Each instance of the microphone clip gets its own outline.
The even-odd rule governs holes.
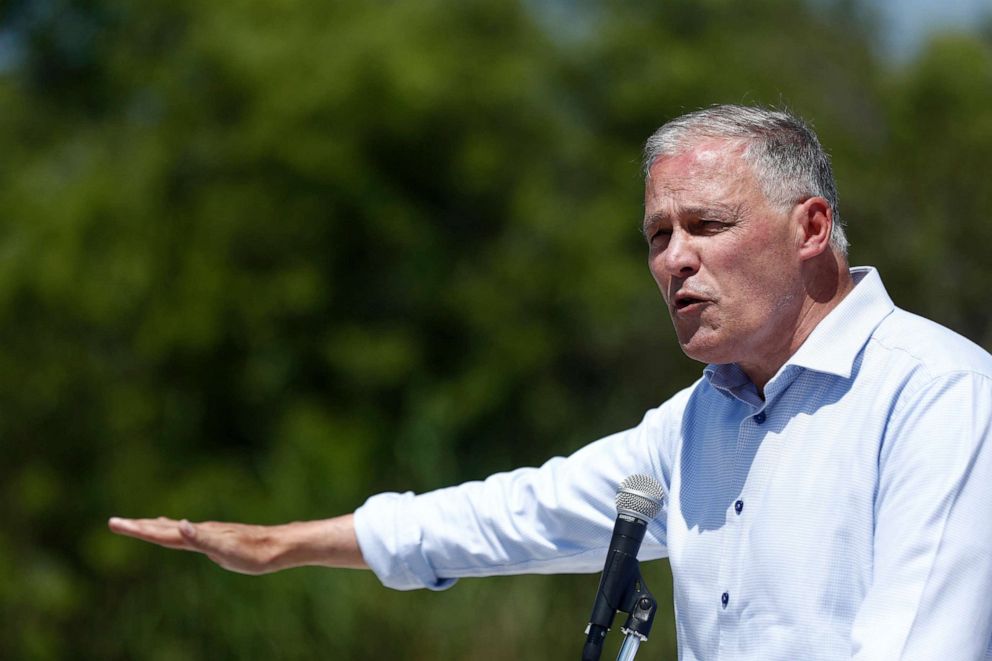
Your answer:
[[[651,630],[657,609],[657,601],[644,583],[638,568],[637,577],[637,583],[626,607],[621,610],[629,615],[625,623],[621,628],[621,632],[628,636],[635,635],[639,638],[641,642],[646,641]]]
[[[610,586],[600,585],[601,592],[604,588],[616,598],[604,600],[610,606],[595,608],[590,622],[585,631],[587,638],[582,655],[583,661],[596,661],[600,658],[605,637],[617,612],[628,613],[628,618],[620,630],[626,636],[618,659],[628,660],[633,658],[639,644],[647,640],[651,630],[657,609],[657,601],[646,585],[641,575],[639,562],[633,557],[619,554],[615,559],[624,568],[612,573],[614,580]]]

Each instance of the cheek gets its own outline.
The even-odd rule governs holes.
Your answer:
[[[661,258],[658,256],[649,256],[648,261],[648,267],[652,277],[656,283],[662,295],[667,302],[667,277],[661,265]]]
[[[721,295],[720,313],[726,324],[760,325],[778,305],[784,293],[792,290],[791,286],[786,287],[788,277],[776,271],[777,265],[769,268],[767,260],[761,259],[752,261],[749,255],[741,253],[734,257],[723,272],[725,276],[719,279],[718,289]]]
[[[788,263],[783,261],[771,268],[760,269],[751,273],[751,277],[741,279],[738,295],[739,308],[737,312],[740,319],[747,319],[750,326],[761,326],[773,323],[779,318],[779,312],[789,306],[795,300],[799,278],[798,274],[793,274]]]

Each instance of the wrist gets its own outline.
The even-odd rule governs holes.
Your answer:
[[[354,531],[353,518],[350,514],[330,519],[297,522],[271,527],[267,536],[271,539],[266,543],[272,550],[269,561],[273,571],[280,569],[302,566],[313,566],[367,568],[361,554]]]

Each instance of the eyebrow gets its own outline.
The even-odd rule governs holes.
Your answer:
[[[726,219],[734,220],[738,218],[742,212],[742,205],[715,204],[711,206],[678,207],[676,216],[703,218]],[[662,210],[645,217],[642,226],[642,233],[647,234],[648,229],[663,221],[671,218],[672,214]]]

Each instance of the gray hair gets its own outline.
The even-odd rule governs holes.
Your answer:
[[[646,141],[644,157],[644,173],[646,177],[657,158],[679,155],[704,139],[725,139],[739,142],[745,147],[742,158],[751,168],[761,185],[766,198],[774,204],[787,208],[811,196],[820,196],[828,201],[832,209],[833,223],[829,243],[839,254],[846,255],[848,244],[838,207],[837,192],[828,156],[820,144],[815,132],[799,117],[789,112],[768,108],[733,105],[717,105],[687,114],[667,122]]]

